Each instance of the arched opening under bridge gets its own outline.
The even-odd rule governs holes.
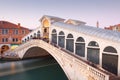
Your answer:
[[[2,54],[6,51],[10,49],[11,48],[7,45],[3,45],[1,48],[1,54]]]
[[[62,75],[59,76],[65,75],[62,77],[65,77],[66,80],[68,80],[67,77],[64,72],[63,69],[62,69],[57,61],[48,51],[40,47],[36,46],[29,48],[25,53],[23,57],[23,59],[28,58],[37,57],[41,58],[39,57],[51,57],[51,58],[55,60],[53,61],[55,61],[57,65],[59,65],[58,67],[60,67],[61,72],[62,70]],[[48,62],[49,62],[49,61],[48,60]],[[52,74],[52,73],[51,72],[51,74]],[[57,74],[57,73],[56,72],[56,74]]]

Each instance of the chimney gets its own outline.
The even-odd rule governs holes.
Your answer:
[[[18,27],[19,29],[21,25],[19,24],[21,23],[18,23]]]
[[[99,28],[99,22],[97,20],[96,27]]]

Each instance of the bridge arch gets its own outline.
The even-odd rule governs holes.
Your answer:
[[[85,41],[82,37],[78,37],[75,44],[75,50],[76,48],[75,52],[76,54],[82,57],[85,57]]]
[[[70,32],[67,36],[66,43],[66,49],[72,52],[74,52],[74,38],[72,34]]]
[[[88,43],[87,52],[87,60],[88,60],[96,64],[99,64],[100,59],[99,61],[100,54],[100,50],[99,45],[96,41],[92,41]]]
[[[30,58],[31,56],[31,55],[35,57],[37,56],[35,55],[42,56],[40,57],[45,56],[51,55],[58,63],[61,67],[61,68],[64,72],[68,78],[69,80],[70,77],[66,71],[63,65],[63,60],[60,60],[56,54],[56,51],[55,51],[50,48],[49,49],[49,45],[47,48],[45,44],[40,43],[40,45],[37,43],[36,43],[32,44],[33,45],[26,47],[28,48],[24,48],[24,50],[18,53],[21,53],[22,55],[19,54],[19,57],[22,58]],[[32,52],[36,52],[36,53],[32,53]],[[37,53],[38,51],[40,53]],[[24,52],[24,53],[23,54],[23,52]]]
[[[63,31],[60,31],[58,37],[58,45],[63,48],[66,46],[64,45],[65,43],[65,35]]]
[[[110,46],[108,46],[104,48],[102,55],[102,67],[107,70],[117,75],[118,73],[118,56],[117,51],[114,47]]]
[[[57,44],[57,33],[56,29],[53,29],[52,32],[51,36],[52,34],[52,43]]]

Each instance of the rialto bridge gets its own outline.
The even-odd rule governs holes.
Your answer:
[[[70,19],[66,21],[65,19],[60,18],[52,16],[50,16],[44,15],[40,20],[41,24],[42,25],[30,34],[26,35],[23,39],[22,38],[23,44],[17,48],[12,52],[16,53],[20,58],[26,57],[24,56],[29,56],[30,52],[31,51],[35,51],[33,48],[37,50],[42,54],[40,55],[48,55],[48,53],[53,56],[62,68],[63,70],[66,74],[68,78],[68,79],[73,80],[120,80],[117,78],[112,78],[116,76],[115,75],[119,77],[120,75],[120,57],[119,59],[120,53],[120,46],[119,48],[120,42],[120,33],[115,31],[106,30],[99,28],[93,27],[86,25],[86,23],[81,21],[75,20]],[[30,36],[35,36],[36,33],[36,39],[34,39]],[[43,40],[49,40],[49,43],[44,42]]]

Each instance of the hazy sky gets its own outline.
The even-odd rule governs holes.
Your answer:
[[[120,24],[120,0],[0,0],[0,20],[4,20],[12,22],[16,24],[19,23],[21,23],[22,26],[33,29],[34,28],[38,27],[40,24],[39,19],[44,15],[48,15],[55,16],[67,19],[72,18],[70,19],[75,19],[83,21],[87,23],[87,25],[96,26],[96,22],[99,21],[100,27],[103,27],[111,25]]]

